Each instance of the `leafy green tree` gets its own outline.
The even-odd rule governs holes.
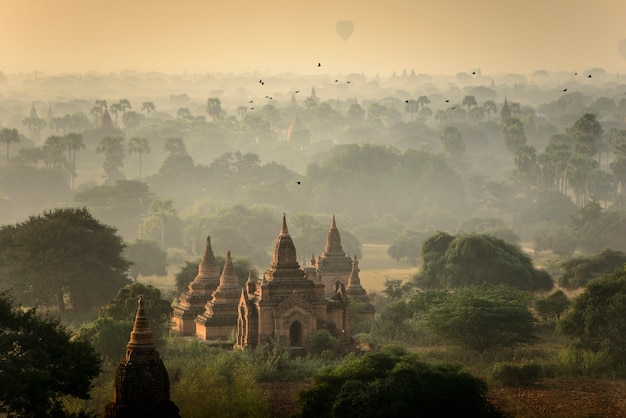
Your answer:
[[[116,226],[118,230],[127,240],[136,236],[141,220],[147,213],[154,196],[147,184],[136,180],[117,180],[113,186],[106,184],[85,189],[75,194],[75,201],[87,207],[93,215],[107,224]]]
[[[129,271],[130,276],[136,281],[139,275],[148,275],[167,276],[167,254],[156,242],[152,241],[137,240],[128,244],[124,251],[124,256],[131,264]]]
[[[503,132],[505,144],[508,150],[515,153],[518,148],[526,143],[526,136],[524,130],[523,124],[519,119],[515,118],[509,118],[505,120],[505,124],[503,128]]]
[[[417,102],[421,107],[422,112],[424,108],[424,105],[430,104],[431,102],[429,98],[427,96],[423,95],[418,97]]]
[[[75,397],[81,399],[88,399],[92,380],[100,373],[100,362],[92,346],[86,341],[73,338],[72,334],[60,324],[59,320],[39,315],[34,309],[25,309],[14,306],[13,301],[6,293],[0,293],[0,412],[8,416],[29,418],[44,417],[63,417],[68,416],[63,409],[63,400],[67,397]]]
[[[572,127],[566,129],[566,133],[570,135],[574,138],[574,152],[584,154],[591,157],[598,153],[599,154],[601,150],[601,144],[603,137],[603,130],[601,125],[597,119],[595,114],[590,113],[586,113],[576,121]]]
[[[172,309],[170,302],[161,298],[161,292],[152,286],[139,283],[134,283],[121,288],[115,298],[100,309],[98,317],[95,321],[84,325],[78,331],[79,338],[89,341],[101,357],[105,363],[117,363],[123,356],[130,333],[132,331],[137,308],[137,301],[141,297],[148,315],[150,326],[157,340],[165,335],[170,328],[170,320]]]
[[[9,155],[10,143],[17,143],[20,141],[18,129],[3,128],[0,132],[0,142],[5,143],[6,145],[6,161],[8,165],[10,159]]]
[[[486,399],[486,383],[462,370],[459,366],[448,364],[430,364],[420,361],[417,355],[396,346],[388,346],[379,351],[367,353],[360,357],[347,356],[338,367],[322,369],[313,379],[313,386],[300,394],[302,409],[301,417],[352,417],[356,416],[368,418],[381,417],[468,417],[498,417],[502,415]]]
[[[477,106],[478,104],[476,100],[475,96],[469,95],[467,96],[465,96],[462,102],[462,106],[467,106],[468,110],[469,113],[471,106]]]
[[[310,354],[316,356],[320,356],[323,352],[328,351],[335,353],[337,353],[340,347],[339,340],[333,337],[329,331],[323,329],[318,331],[314,334],[309,337],[305,342],[305,346]]]
[[[464,154],[465,150],[465,144],[463,140],[461,132],[454,126],[446,126],[442,131],[440,135],[440,140],[442,143],[446,152],[450,155],[454,157],[459,158]]]
[[[357,103],[353,103],[350,107],[347,112],[347,117],[351,124],[357,124],[355,125],[361,124],[364,120],[365,114],[365,110]]]
[[[115,118],[116,126],[117,124],[117,122],[119,113],[124,113],[124,108],[122,104],[118,102],[119,103],[114,103],[109,106],[108,109],[114,114]]]
[[[145,111],[148,117],[152,111],[153,112],[156,109],[154,103],[150,101],[145,101],[147,102],[143,102],[142,105],[141,111],[143,112]]]
[[[421,255],[421,271],[413,277],[418,288],[444,288],[451,289],[471,285],[489,284],[494,285],[506,285],[526,290],[549,290],[554,286],[548,273],[534,268],[531,258],[521,250],[518,246],[510,244],[501,239],[485,234],[473,234],[463,233],[453,236],[444,232],[437,232],[423,243]]]
[[[142,178],[142,154],[150,152],[150,142],[148,138],[142,137],[133,137],[129,139],[127,148],[129,154],[137,153],[139,157],[139,177]]]
[[[428,310],[424,317],[425,326],[434,332],[463,347],[480,352],[532,342],[536,339],[535,319],[529,309],[528,303],[523,292],[503,287],[470,286],[454,291],[450,296]]]
[[[221,104],[221,100],[218,98],[214,97],[208,99],[207,102],[206,112],[212,117],[214,121],[216,121],[221,118],[222,109]]]
[[[411,120],[415,119],[414,118],[415,112],[416,114],[419,110],[419,103],[415,100],[406,100],[405,103],[405,112],[410,114],[411,116]]]
[[[145,116],[137,112],[133,111],[130,111],[123,113],[122,118],[125,127],[130,129],[137,128],[141,123]]]
[[[161,298],[161,292],[153,286],[140,283],[132,283],[120,289],[114,299],[100,309],[99,316],[102,318],[110,318],[115,320],[130,321],[134,320],[137,310],[137,300],[142,297],[149,319],[151,328],[155,331],[168,329],[172,310],[170,302]]]
[[[559,320],[561,316],[567,309],[571,303],[565,294],[561,290],[557,290],[544,298],[536,300],[534,305],[536,312],[543,322],[550,323],[554,323]]]
[[[120,287],[128,283],[127,271],[130,264],[121,256],[125,245],[114,228],[103,224],[92,216],[85,208],[64,208],[46,212],[42,215],[32,216],[26,221],[16,225],[8,225],[0,228],[0,279],[6,288],[10,288],[17,298],[29,304],[47,303],[52,302],[56,303],[61,314],[65,311],[66,298],[76,312],[86,312],[105,303],[113,297]]]
[[[622,271],[589,282],[584,292],[574,299],[572,306],[561,318],[557,324],[557,328],[561,333],[576,338],[576,347],[596,353],[600,353],[607,356],[615,372],[622,374],[626,371],[622,365],[626,359],[626,272]]]
[[[592,255],[585,255],[574,257],[564,261],[559,267],[562,273],[558,280],[560,286],[567,289],[573,289],[585,287],[591,280],[623,269],[626,262],[626,254],[621,251],[612,250],[608,248]]]
[[[397,261],[405,258],[412,262],[414,267],[419,259],[421,250],[422,244],[427,237],[426,233],[409,230],[405,230],[393,240],[387,251],[388,255],[395,259]]]
[[[123,165],[123,160],[125,155],[124,142],[124,137],[116,137],[108,136],[103,138],[102,138],[96,150],[97,153],[104,153],[104,158],[103,167],[105,174],[105,178],[107,183],[111,184],[125,177],[122,171]]]
[[[492,100],[488,100],[484,102],[482,106],[485,112],[487,112],[488,118],[488,120],[490,120],[490,116],[493,111],[493,113],[497,112],[497,107],[494,101]]]
[[[107,108],[107,101],[105,100],[95,100],[95,102],[94,106],[90,109],[90,113],[94,119],[94,124],[98,124],[104,112]]]

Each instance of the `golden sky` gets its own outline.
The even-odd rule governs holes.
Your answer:
[[[418,73],[449,74],[480,68],[483,73],[531,72],[538,69],[573,71],[601,67],[610,72],[626,72],[626,59],[618,52],[618,43],[626,37],[626,0],[400,0],[54,0],[0,0],[0,70],[8,73],[38,70],[50,73],[97,71],[107,72],[128,69],[174,72],[234,72],[261,71],[275,74],[289,71],[310,74],[320,70],[316,66],[319,61],[328,73],[359,73],[387,75],[413,69]],[[342,20],[354,21],[354,33],[345,41],[336,33],[336,23]]]

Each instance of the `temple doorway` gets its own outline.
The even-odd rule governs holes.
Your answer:
[[[302,347],[303,345],[302,337],[303,331],[302,324],[298,321],[294,321],[290,327],[289,331],[289,335],[290,347]]]

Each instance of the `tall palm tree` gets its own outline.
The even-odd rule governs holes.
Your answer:
[[[161,230],[161,248],[165,248],[164,244],[165,238],[165,229],[166,219],[171,216],[176,215],[176,212],[173,206],[173,199],[167,198],[157,198],[152,201],[149,210],[150,215],[154,216],[159,219]]]
[[[19,136],[17,129],[3,128],[0,132],[0,142],[6,143],[6,157],[7,165],[9,162],[9,148],[11,143],[17,143],[20,141]]]
[[[142,157],[143,153],[150,153],[149,141],[147,138],[139,137],[134,137],[129,139],[128,146],[128,153],[130,154],[134,153],[138,153],[139,157],[139,177],[142,178]]]
[[[76,166],[75,161],[76,155],[76,151],[84,149],[85,145],[82,134],[72,132],[67,134],[62,137],[63,142],[68,154],[69,175],[70,179],[70,189],[74,189],[74,182],[76,175]]]

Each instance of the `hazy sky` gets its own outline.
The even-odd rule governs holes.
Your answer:
[[[287,71],[315,73],[318,61],[327,73],[359,73],[387,75],[413,69],[418,73],[450,74],[480,68],[483,73],[529,72],[540,69],[573,71],[601,66],[610,72],[626,72],[626,59],[619,53],[618,44],[626,35],[626,0],[407,0],[35,0],[0,0],[0,70],[8,73],[38,70],[50,73],[90,71],[151,70],[170,72],[234,72],[261,71],[275,74]],[[336,33],[336,22],[350,19],[356,28],[347,42]]]

